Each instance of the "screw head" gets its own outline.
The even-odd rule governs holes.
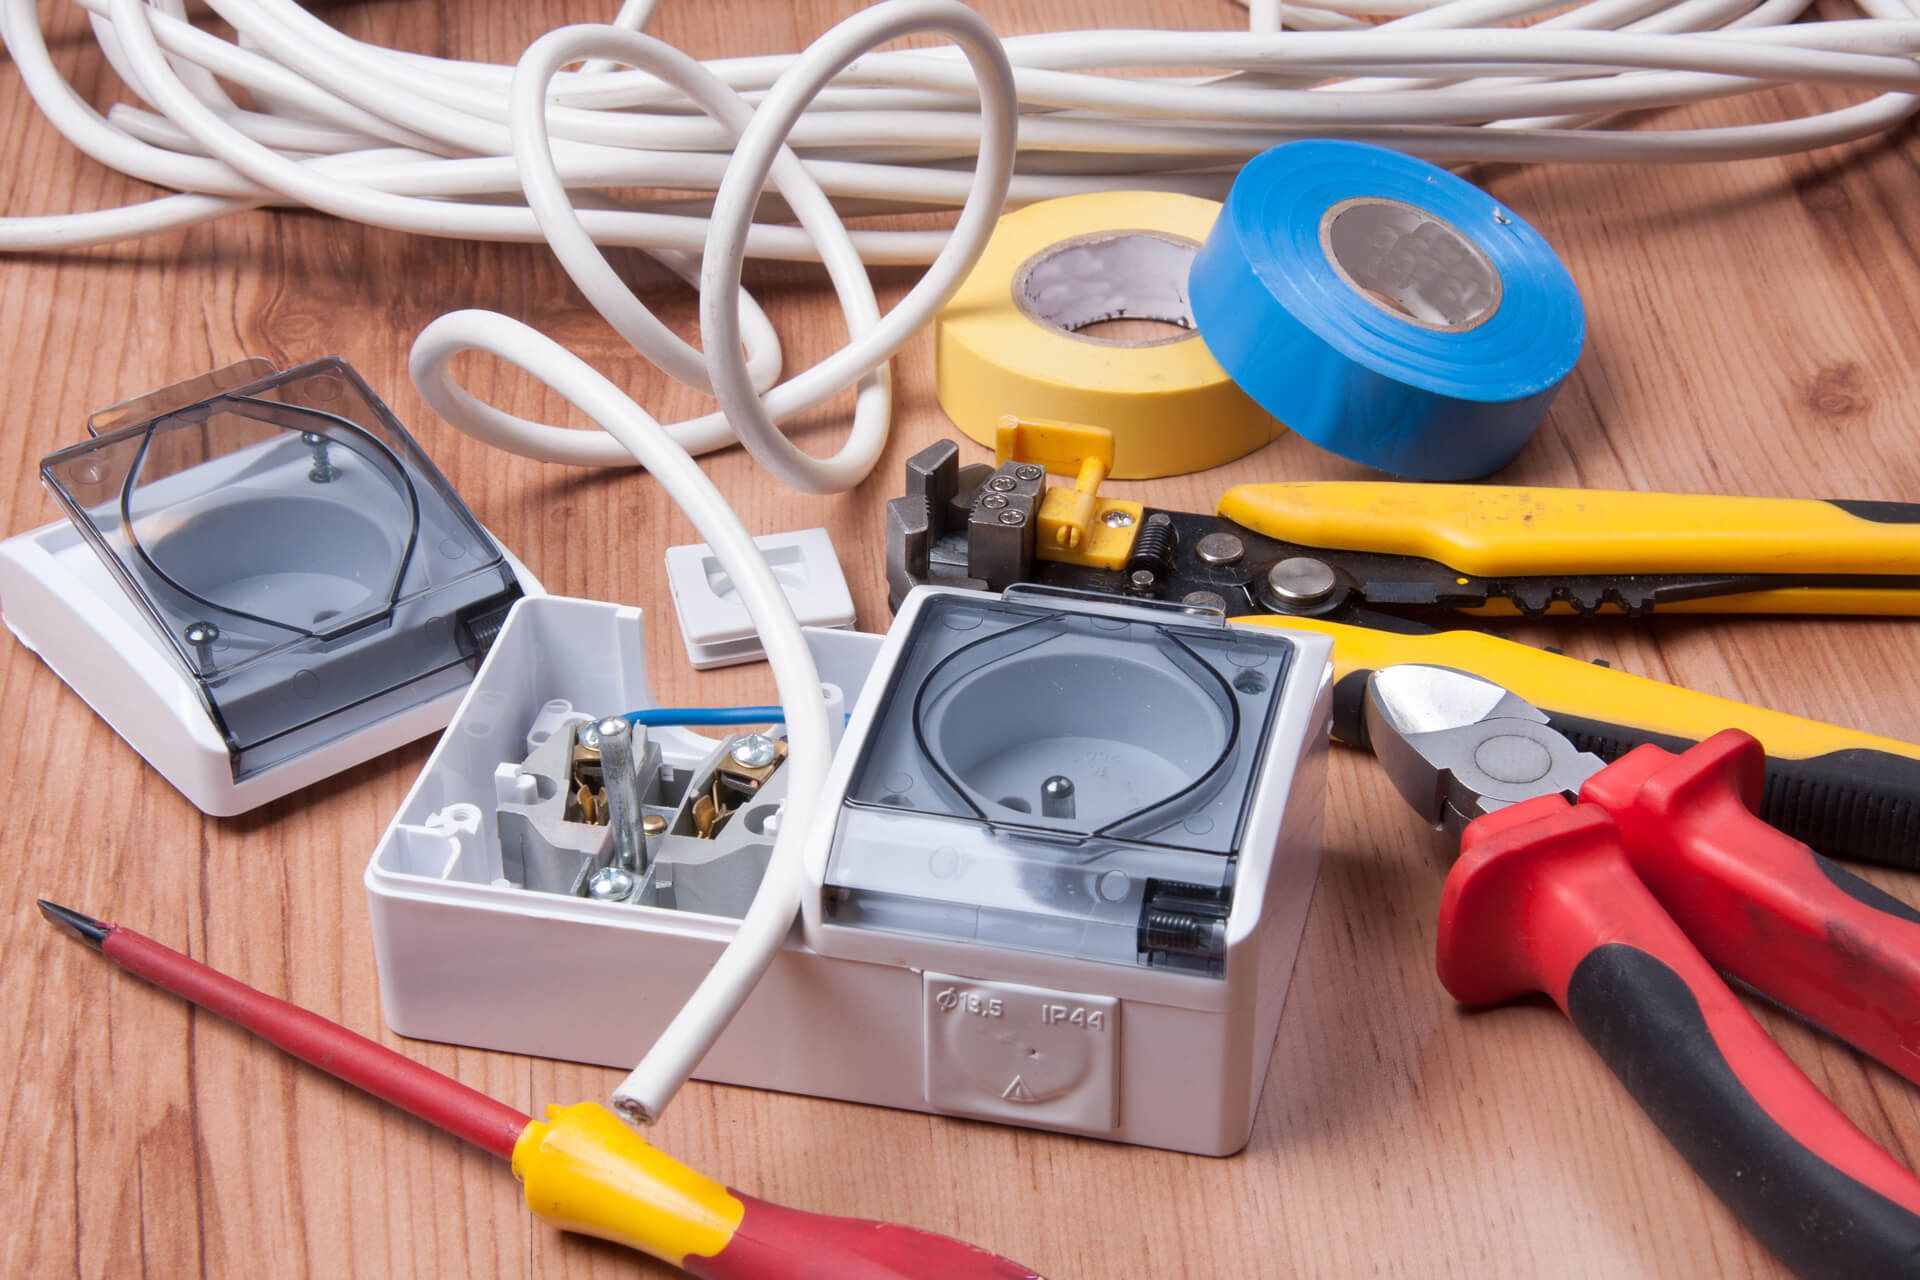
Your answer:
[[[308,446],[319,446],[327,443],[326,438],[319,433],[311,431],[303,431],[300,436],[301,441]]]
[[[1210,609],[1225,614],[1227,606],[1227,602],[1224,596],[1219,593],[1207,590],[1195,590],[1183,596],[1181,603],[1189,607]]]
[[[1203,536],[1195,546],[1195,554],[1204,563],[1217,566],[1229,565],[1238,561],[1244,554],[1244,545],[1241,539],[1232,533],[1214,532]]]
[[[667,827],[667,818],[654,812],[642,816],[641,826],[643,834],[650,836],[657,836],[663,834]]]
[[[988,494],[982,499],[981,504],[984,509],[995,510],[1005,508],[1008,503],[1007,498],[1000,494]]]
[[[1015,475],[1018,480],[1031,482],[1042,478],[1044,472],[1041,467],[1033,464],[1022,464],[1015,468]]]
[[[1108,528],[1121,529],[1130,527],[1136,522],[1132,512],[1120,509],[1112,509],[1103,514],[1102,521]]]
[[[1022,511],[1014,509],[1008,509],[1000,512],[999,523],[1008,526],[1018,526],[1024,523],[1026,517]]]
[[[183,637],[187,643],[198,648],[203,648],[211,645],[218,639],[221,633],[217,625],[207,621],[197,621],[188,625],[183,632]]]
[[[587,882],[586,897],[598,901],[624,901],[631,897],[638,885],[637,879],[631,871],[618,866],[606,866],[594,871]]]
[[[988,481],[988,486],[991,490],[1002,493],[1012,491],[1016,486],[1016,482],[1012,477],[1005,475],[995,475]]]
[[[1128,577],[1128,585],[1130,590],[1137,592],[1150,592],[1157,586],[1157,576],[1152,570],[1143,568],[1131,572]]]
[[[743,736],[734,743],[730,750],[730,755],[734,762],[744,767],[759,768],[772,764],[778,757],[779,751],[777,740],[766,734],[757,732]]]
[[[1326,562],[1310,557],[1289,557],[1272,565],[1265,576],[1263,593],[1272,606],[1282,609],[1316,604],[1330,596],[1338,585],[1334,570]]]

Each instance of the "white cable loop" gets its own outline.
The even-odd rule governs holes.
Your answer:
[[[887,359],[951,292],[984,248],[1011,176],[1017,108],[1010,70],[990,29],[956,0],[891,0],[834,27],[798,60],[757,111],[694,60],[649,36],[616,28],[575,26],[546,35],[525,53],[511,88],[511,126],[525,194],[564,267],[607,319],[645,355],[687,383],[712,385],[723,406],[719,419],[780,478],[810,493],[843,491],[867,475],[884,444],[891,404]],[[614,1096],[615,1106],[636,1122],[653,1121],[696,1067],[773,959],[792,924],[804,880],[801,855],[831,751],[816,672],[791,608],[749,535],[686,452],[691,423],[667,429],[582,362],[520,323],[491,313],[467,311],[441,317],[420,334],[409,362],[412,377],[436,412],[486,441],[521,452],[584,454],[586,441],[609,441],[651,472],[693,521],[735,581],[773,665],[789,735],[789,798],[765,875],[733,942]],[[864,263],[825,194],[783,141],[812,94],[849,61],[886,40],[924,30],[958,41],[977,71],[986,132],[969,197],[952,237],[918,284],[883,322]],[[611,59],[650,71],[741,136],[716,195],[700,280],[705,359],[664,327],[614,273],[567,199],[546,134],[547,87],[561,66],[584,57]],[[834,357],[763,394],[742,344],[740,265],[754,205],[769,177],[818,247],[848,319],[849,344]],[[487,406],[453,382],[449,364],[468,349],[508,359],[554,388],[605,430],[604,436],[531,423]],[[852,433],[838,454],[823,460],[803,454],[773,424],[850,385],[858,385]],[[713,264],[731,263],[730,279]]]
[[[891,397],[884,378],[887,359],[931,319],[984,251],[1000,213],[1014,164],[1018,110],[1012,69],[993,31],[969,8],[942,0],[898,0],[862,11],[826,33],[776,82],[740,137],[714,200],[700,288],[702,339],[715,396],[742,442],[764,466],[795,488],[820,494],[851,488],[867,475],[885,442],[885,408],[875,411],[876,429],[861,420],[865,401],[884,406]],[[920,280],[886,317],[860,315],[860,330],[845,347],[790,382],[802,404],[817,403],[852,376],[862,376],[851,438],[834,459],[815,460],[790,443],[774,426],[773,396],[757,396],[740,357],[740,318],[736,305],[753,207],[770,172],[805,227],[823,218],[839,224],[826,197],[809,178],[793,192],[786,171],[804,178],[804,170],[783,143],[812,97],[858,56],[890,40],[925,31],[946,36],[964,52],[979,88],[982,123],[973,183],[950,237]],[[867,274],[855,255],[848,267],[864,283]]]
[[[515,365],[561,394],[644,466],[691,521],[730,578],[759,633],[777,686],[789,743],[787,792],[779,831],[761,883],[734,937],[689,999],[613,1097],[621,1113],[642,1124],[655,1120],[725,1027],[783,944],[797,912],[803,878],[801,845],[816,817],[831,753],[831,741],[817,672],[790,603],[746,529],[698,465],[646,412],[596,370],[537,330],[495,312],[461,311],[440,317],[419,334],[409,360],[415,378],[425,387],[435,385],[437,371],[461,351],[483,350]]]

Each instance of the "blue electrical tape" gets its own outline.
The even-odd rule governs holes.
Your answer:
[[[1290,429],[1336,454],[1398,475],[1427,480],[1464,480],[1488,475],[1513,459],[1529,439],[1581,351],[1586,321],[1576,286],[1551,248],[1537,232],[1480,189],[1426,162],[1375,146],[1340,141],[1302,141],[1281,145],[1251,160],[1236,177],[1222,212],[1191,265],[1188,284],[1195,326],[1210,352],[1240,387]]]

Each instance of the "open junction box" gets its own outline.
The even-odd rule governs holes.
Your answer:
[[[1217,613],[1078,597],[922,588],[908,597],[886,637],[817,628],[808,632],[832,723],[846,722],[830,771],[827,809],[807,838],[801,918],[780,956],[696,1073],[704,1079],[1059,1130],[1206,1154],[1231,1154],[1247,1141],[1319,861],[1330,685],[1327,641],[1314,635],[1228,625]],[[723,949],[764,873],[781,816],[784,740],[753,729],[712,737],[674,726],[631,730],[644,845],[630,894],[614,901],[582,893],[596,872],[620,859],[595,734],[602,718],[651,707],[640,612],[606,603],[540,596],[515,605],[451,724],[370,860],[366,877],[386,1018],[401,1035],[616,1066],[637,1061]]]

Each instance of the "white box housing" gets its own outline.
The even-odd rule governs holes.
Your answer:
[[[1259,629],[1292,648],[1257,760],[1258,785],[1244,814],[1220,963],[1206,973],[837,923],[827,886],[835,826],[823,821],[808,841],[801,921],[768,974],[696,1073],[703,1079],[1064,1131],[1208,1155],[1230,1155],[1248,1140],[1320,858],[1325,753],[1330,711],[1329,642],[1321,636]],[[530,891],[505,880],[492,811],[500,766],[527,756],[529,726],[561,703],[591,716],[652,706],[638,609],[546,596],[517,603],[437,749],[376,849],[365,873],[385,1014],[392,1029],[407,1036],[622,1067],[637,1061],[734,934],[734,919],[655,906]],[[887,637],[815,629],[807,635],[823,680],[854,708],[830,774],[831,811],[839,812],[894,666],[921,609],[952,592],[925,588],[909,597]],[[713,754],[716,740],[671,727],[648,731],[668,768],[690,769]],[[609,1000],[604,975],[625,974]]]

